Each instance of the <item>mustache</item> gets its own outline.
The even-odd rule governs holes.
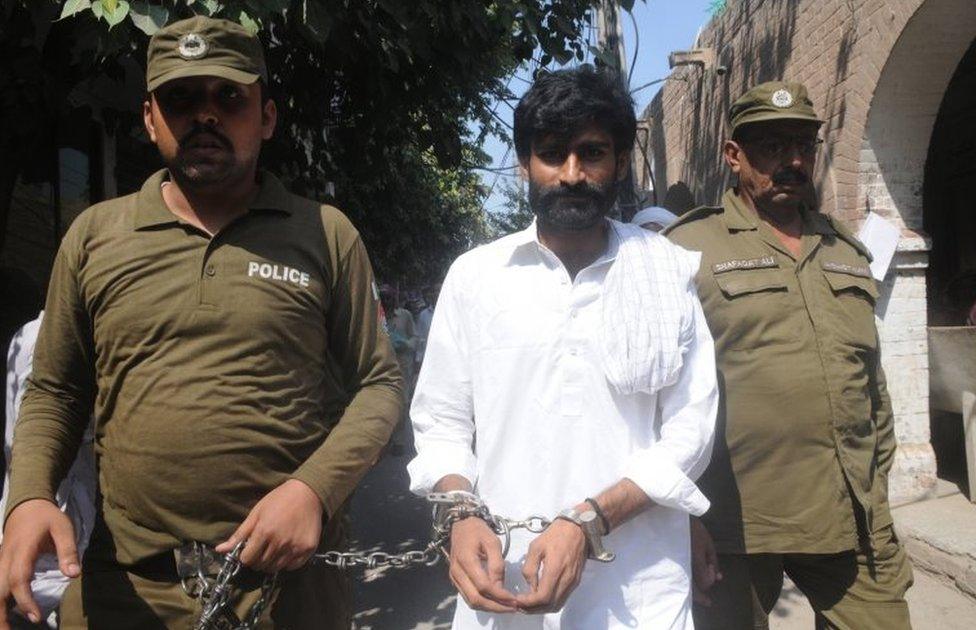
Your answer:
[[[180,148],[186,148],[189,143],[200,136],[205,135],[211,137],[226,149],[230,150],[232,147],[230,140],[215,130],[211,127],[195,123],[192,129],[180,140],[179,144]]]
[[[543,187],[540,191],[539,200],[543,205],[552,203],[559,199],[566,197],[582,197],[590,200],[599,202],[604,200],[605,196],[605,191],[596,186],[581,181],[580,183],[572,185],[561,185],[549,187]]]
[[[803,185],[808,183],[809,179],[804,172],[793,169],[784,169],[774,174],[772,178],[773,183],[779,185]]]

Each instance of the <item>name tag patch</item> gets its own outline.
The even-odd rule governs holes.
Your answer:
[[[310,282],[310,278],[309,274],[298,269],[289,267],[284,265],[265,263],[250,261],[248,264],[248,277],[259,277],[259,278],[292,283],[304,287],[308,287]]]
[[[822,268],[827,271],[842,273],[855,276],[868,278],[872,277],[869,266],[853,265],[828,261],[824,261],[822,264]]]
[[[713,273],[721,273],[734,270],[754,269],[775,268],[779,266],[773,256],[764,256],[758,258],[731,260],[713,264]]]

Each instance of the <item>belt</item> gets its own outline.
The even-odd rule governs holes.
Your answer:
[[[188,542],[179,547],[150,556],[124,568],[129,572],[154,581],[182,582],[203,577],[213,579],[219,572],[225,556],[216,552],[211,546],[196,542]],[[250,590],[261,586],[267,574],[244,566],[232,579],[232,583],[244,590]]]

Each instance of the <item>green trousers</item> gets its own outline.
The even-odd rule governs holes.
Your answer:
[[[833,554],[719,554],[719,568],[724,578],[707,593],[713,602],[710,606],[694,605],[695,628],[699,630],[768,630],[768,617],[781,594],[785,572],[807,598],[815,613],[816,629],[859,630],[910,630],[911,626],[908,607],[904,597],[913,580],[912,571],[903,547],[894,536],[893,529],[889,526],[872,535],[871,545],[863,544],[863,549]]]
[[[191,630],[201,610],[200,601],[185,594],[182,584],[170,574],[133,573],[118,565],[100,566],[84,570],[81,576],[71,581],[64,595],[60,610],[60,630],[178,630]],[[351,626],[351,590],[346,576],[334,569],[316,565],[280,576],[280,586],[271,604],[265,611],[258,626],[262,630],[348,630]],[[235,612],[242,620],[260,593],[260,587],[248,586],[249,590],[235,592]]]

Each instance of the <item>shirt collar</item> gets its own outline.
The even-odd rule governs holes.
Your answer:
[[[510,236],[512,249],[508,260],[509,264],[514,263],[516,255],[527,247],[534,247],[541,252],[545,247],[538,239],[537,223],[534,218],[529,227]],[[615,221],[608,218],[608,241],[606,251],[597,258],[590,266],[614,260],[619,249],[619,237],[614,227]]]
[[[734,188],[730,188],[725,193],[723,197],[724,217],[727,227],[731,230],[756,230],[759,226],[759,220],[754,211],[739,197]]]
[[[741,199],[734,189],[730,188],[723,196],[723,202],[725,222],[729,230],[756,230],[759,226],[759,219],[755,212]],[[804,205],[801,209],[805,224],[811,232],[826,235],[834,234],[835,231],[826,216],[816,211],[812,211]]]
[[[142,228],[180,223],[181,221],[167,206],[162,195],[162,184],[170,179],[167,169],[161,169],[148,178],[138,193],[135,226],[137,230]],[[260,185],[258,193],[248,206],[248,210],[266,210],[277,211],[290,215],[293,211],[289,194],[278,178],[266,171],[260,170],[258,174]]]

